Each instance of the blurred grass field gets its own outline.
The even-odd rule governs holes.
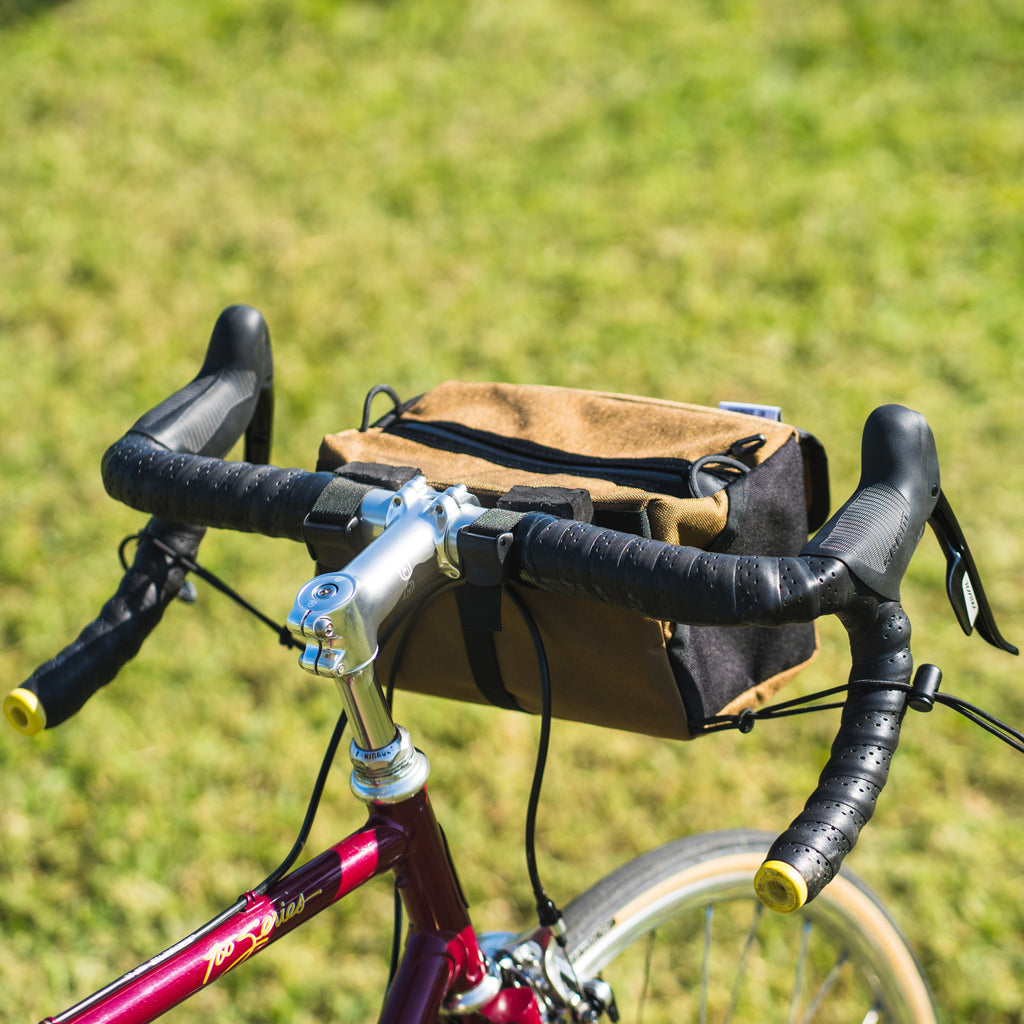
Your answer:
[[[453,376],[606,388],[714,405],[721,398],[772,402],[827,445],[836,502],[856,484],[861,424],[874,405],[895,400],[924,411],[937,433],[945,489],[965,528],[1007,639],[1024,642],[1024,482],[1019,439],[1024,360],[1024,14],[1004,0],[713,3],[451,0],[213,0],[141,5],[118,0],[0,1],[0,669],[11,687],[74,636],[117,584],[116,543],[143,519],[106,498],[97,472],[102,452],[139,414],[195,374],[218,311],[236,300],[260,307],[272,328],[277,364],[277,463],[312,466],[320,434],[356,424],[366,388],[386,380],[407,396]],[[333,688],[304,675],[267,632],[203,587],[198,606],[175,605],[138,660],[71,722],[33,741],[0,732],[0,1020],[29,1022],[56,1012],[198,925],[269,871],[290,846],[337,709]],[[909,719],[893,779],[851,863],[887,900],[917,949],[949,1022],[1024,1022],[1024,799],[1020,756],[942,710]],[[823,715],[681,746],[559,722],[541,810],[541,867],[558,901],[650,845],[693,831],[734,826],[782,827],[800,807],[823,759],[835,720]],[[400,696],[397,712],[433,760],[432,790],[482,928],[525,924],[531,906],[520,843],[537,723],[497,711]],[[265,1022],[374,1019],[389,939],[390,895],[385,886],[311,925],[169,1019]],[[1024,726],[1019,663],[961,635],[941,592],[942,558],[927,536],[904,589],[918,657],[941,665],[948,689]],[[207,564],[280,619],[312,569],[304,550],[251,537],[209,536],[202,554]],[[361,821],[338,768],[309,847],[315,852]],[[842,631],[826,623],[821,657],[790,689],[806,693],[846,675]]]

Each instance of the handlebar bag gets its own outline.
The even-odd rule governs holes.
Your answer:
[[[463,483],[486,506],[544,512],[678,544],[736,554],[795,555],[828,514],[828,472],[823,448],[813,437],[786,424],[758,416],[641,397],[544,386],[449,382],[401,404],[370,426],[367,410],[362,427],[324,437],[317,468],[392,489],[421,472],[436,489]],[[763,703],[817,654],[817,635],[813,624],[765,628],[729,628],[657,621],[593,602],[509,584],[493,622],[480,622],[479,604],[454,587],[426,594],[392,633],[402,640],[383,643],[377,667],[381,679],[410,690],[537,713],[541,707],[540,672],[526,617],[535,620],[548,659],[554,716],[658,736],[687,739],[699,734],[707,718]],[[319,571],[339,571],[347,559],[337,549],[327,556],[318,551]]]

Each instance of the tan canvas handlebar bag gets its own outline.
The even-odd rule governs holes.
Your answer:
[[[397,487],[419,471],[438,489],[462,482],[486,506],[541,511],[678,544],[737,554],[794,555],[828,515],[827,465],[820,443],[790,425],[760,416],[639,397],[544,386],[449,382],[395,408],[370,426],[367,406],[362,427],[324,437],[317,468],[382,486]],[[469,603],[445,588],[428,593],[394,628],[377,664],[380,676],[402,688],[537,713],[541,706],[540,674],[528,618],[536,622],[549,666],[554,716],[660,736],[691,739],[711,716],[760,704],[814,657],[818,640],[813,625],[740,629],[661,622],[587,601],[510,585],[497,627],[466,622]]]

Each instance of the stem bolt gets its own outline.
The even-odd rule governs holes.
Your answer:
[[[332,620],[326,616],[320,616],[313,622],[313,631],[318,640],[325,641],[334,638],[334,626]]]

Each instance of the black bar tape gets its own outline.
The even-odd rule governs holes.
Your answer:
[[[838,872],[843,859],[853,848],[863,827],[873,814],[876,802],[887,780],[891,760],[898,744],[905,697],[903,692],[877,688],[868,684],[851,691],[844,707],[842,724],[816,788],[800,814],[772,846],[767,859],[783,861],[796,868],[807,884],[807,900],[812,900]]]
[[[302,540],[302,523],[332,475],[244,462],[230,463],[220,461],[250,427],[256,432],[246,445],[262,456],[269,451],[273,372],[269,331],[261,314],[250,306],[236,305],[223,310],[214,327],[202,367],[195,379],[141,417],[129,432],[105,453],[102,468],[104,483],[110,495],[130,506],[170,520]]]
[[[330,474],[237,462],[224,462],[216,458],[168,452],[145,436],[129,433],[109,448],[103,459],[102,476],[108,494],[129,506],[165,518],[207,526],[303,541],[302,523],[322,491],[335,478]]]
[[[540,514],[530,514],[515,528],[518,579],[542,589],[583,597],[663,620],[699,625],[749,625],[774,626],[809,621],[844,606],[852,591],[848,575],[835,560],[794,557],[729,555],[680,546]]]
[[[843,858],[853,848],[861,830],[874,813],[876,801],[887,780],[893,756],[897,748],[912,668],[909,621],[898,602],[880,604],[873,626],[852,642],[854,661],[840,727],[815,790],[796,819],[773,844],[766,859],[768,863],[784,863],[797,871],[807,885],[803,902],[813,899],[839,871]],[[772,894],[767,892],[770,907]]]
[[[77,638],[54,658],[39,667],[19,689],[35,696],[44,715],[46,729],[56,726],[78,711],[95,692],[113,679],[126,662],[135,656],[145,639],[160,620],[168,604],[178,594],[187,573],[156,541],[189,559],[194,559],[204,532],[202,528],[152,519],[142,534],[133,563],[124,575],[116,593],[106,602],[97,618],[82,631]]]
[[[782,912],[798,909],[834,876],[874,809],[875,802],[886,781],[898,740],[912,670],[909,621],[898,601],[902,579],[940,494],[939,464],[933,433],[922,415],[899,405],[878,407],[866,420],[861,445],[861,476],[854,493],[804,548],[803,556],[834,558],[844,565],[853,578],[855,595],[837,612],[850,637],[852,660],[849,695],[837,737],[816,789],[798,817],[773,845],[755,880],[755,888],[765,905]]]
[[[333,476],[222,460],[244,433],[247,453],[261,460],[268,458],[272,431],[273,371],[269,332],[260,312],[247,306],[231,306],[222,313],[215,324],[202,367],[195,379],[145,414],[104,456],[101,474],[110,495],[153,516],[132,567],[98,616],[65,651],[38,669],[25,684],[8,695],[3,707],[13,726],[27,733],[58,724],[76,711],[134,655],[182,584],[185,571],[151,539],[159,538],[193,562],[206,526],[216,526],[302,541],[304,519]]]

